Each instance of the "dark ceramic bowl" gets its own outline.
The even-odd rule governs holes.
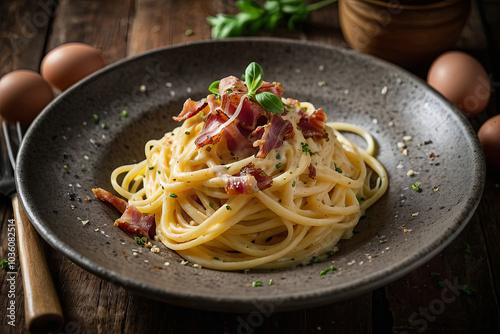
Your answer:
[[[21,199],[34,226],[48,243],[84,269],[144,295],[170,303],[191,307],[223,311],[250,311],[256,309],[288,310],[321,305],[356,296],[393,281],[421,265],[442,250],[464,227],[472,215],[480,199],[485,175],[484,161],[476,135],[460,112],[422,81],[395,66],[357,52],[307,43],[272,39],[235,39],[188,44],[160,49],[110,65],[69,89],[53,101],[33,123],[21,148],[16,179]],[[108,176],[116,166],[143,160],[144,146],[148,139],[160,137],[176,125],[170,117],[179,113],[186,98],[199,99],[207,95],[210,83],[231,74],[240,75],[252,60],[263,66],[266,80],[282,82],[286,95],[323,107],[331,121],[351,122],[372,132],[379,148],[378,158],[388,171],[390,185],[387,193],[371,208],[356,228],[353,238],[339,242],[340,252],[324,262],[284,270],[239,272],[222,272],[180,264],[181,258],[161,245],[159,255],[140,247],[127,235],[112,224],[119,214],[94,198],[90,189],[96,186],[112,190]],[[397,145],[407,134],[414,138],[407,143],[408,156],[403,155]],[[332,263],[338,270],[323,276],[318,274]],[[415,192],[410,186],[420,181],[422,192]],[[264,282],[264,287],[248,287],[255,280]],[[409,169],[415,170],[416,177],[406,176]],[[127,117],[123,117],[122,110],[127,110]],[[100,120],[94,123],[94,113]],[[439,157],[428,157],[432,152]],[[266,284],[272,278],[274,285]]]

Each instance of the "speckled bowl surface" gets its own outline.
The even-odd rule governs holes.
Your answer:
[[[34,226],[48,243],[84,269],[149,297],[184,306],[221,311],[286,310],[316,306],[356,296],[393,281],[426,262],[453,240],[470,219],[481,197],[485,174],[484,159],[475,133],[460,112],[423,82],[403,70],[372,57],[338,48],[278,39],[234,39],[202,42],[163,48],[112,64],[72,87],[53,101],[33,123],[27,134],[19,155],[16,181],[21,199]],[[137,245],[132,238],[113,225],[118,213],[94,198],[91,189],[96,186],[112,190],[108,177],[116,166],[143,160],[146,140],[160,137],[178,124],[170,117],[178,114],[187,98],[199,99],[207,95],[210,83],[228,75],[241,75],[252,60],[263,66],[265,80],[282,82],[286,96],[312,102],[317,107],[323,107],[330,121],[350,122],[371,131],[378,145],[378,158],[386,168],[390,183],[388,191],[368,212],[355,229],[355,236],[339,243],[340,252],[323,262],[284,270],[239,272],[222,272],[180,264],[180,256],[161,245],[159,255]],[[396,144],[405,136],[413,136],[407,143],[407,157]],[[322,276],[318,273],[332,264],[339,270]],[[413,191],[410,184],[419,181],[422,192]],[[263,287],[248,287],[256,279],[265,283]],[[415,177],[406,176],[409,170],[415,170]],[[127,117],[123,117],[122,110],[127,110]],[[100,120],[94,123],[94,113]],[[271,278],[275,284],[266,284]]]

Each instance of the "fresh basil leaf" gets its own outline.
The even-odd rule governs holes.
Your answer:
[[[263,71],[259,64],[255,63],[257,62],[251,62],[247,67],[245,71],[245,83],[248,89],[249,90],[248,95],[252,97],[255,93],[262,83],[263,79]]]
[[[284,111],[284,105],[280,98],[277,96],[269,92],[263,92],[256,95],[255,96],[256,101],[267,111],[277,114],[282,114]]]
[[[220,81],[219,79],[218,81],[214,81],[209,87],[208,89],[211,93],[215,94],[219,94],[219,89],[218,89]]]

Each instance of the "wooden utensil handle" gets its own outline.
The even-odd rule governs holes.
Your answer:
[[[62,328],[64,321],[61,307],[47,264],[44,253],[43,246],[36,231],[31,224],[17,196],[12,199],[17,236],[20,263],[21,267],[25,300],[25,315],[27,328],[32,332],[48,332],[57,331]]]

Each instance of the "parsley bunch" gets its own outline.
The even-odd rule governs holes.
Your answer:
[[[233,16],[222,14],[218,14],[214,17],[207,17],[207,21],[212,27],[211,35],[213,39],[220,38],[233,37],[245,35],[256,35],[261,29],[266,29],[272,32],[277,26],[286,20],[288,29],[295,30],[295,22],[306,20],[310,12],[321,8],[337,1],[338,0],[325,0],[315,3],[307,5],[304,0],[266,0],[262,7],[254,0],[237,0],[237,6],[242,11]]]

